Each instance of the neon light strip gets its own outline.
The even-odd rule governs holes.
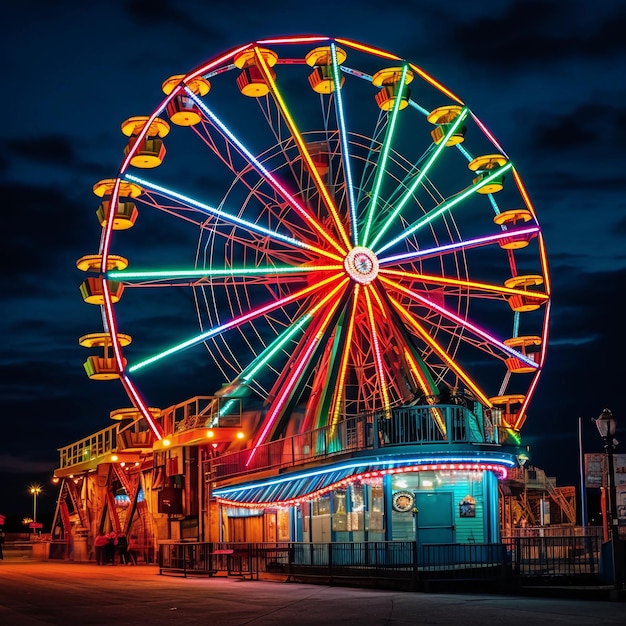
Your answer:
[[[385,222],[372,242],[370,247],[374,248],[390,226],[392,222],[402,210],[410,199],[417,188],[422,182],[439,157],[443,152],[449,139],[458,129],[466,117],[469,111],[467,108],[463,108],[442,140],[431,153],[419,172],[405,192],[388,218]]]
[[[273,44],[307,43],[312,43],[324,41],[328,41],[330,37],[314,36],[300,36],[296,37],[285,37],[281,38],[260,40],[255,43],[262,45]]]
[[[487,137],[493,144],[502,154],[508,158],[507,154],[491,133],[479,119],[472,113],[472,116],[475,122]]]
[[[375,55],[380,57],[385,58],[392,60],[400,60],[400,57],[380,49],[376,48],[354,41],[346,39],[339,38],[335,38],[335,41],[340,44],[368,53],[371,53]]]
[[[495,464],[469,463],[471,464],[435,464],[423,466],[405,466],[400,468],[372,470],[352,475],[329,485],[295,498],[256,502],[248,502],[228,499],[217,496],[216,500],[224,506],[252,509],[259,509],[279,506],[283,507],[294,506],[309,502],[338,489],[344,489],[353,483],[374,478],[381,478],[386,475],[424,471],[483,472],[490,471],[497,475],[500,480],[506,479],[509,471],[505,467]],[[273,493],[278,492],[277,488]]]
[[[193,278],[204,277],[208,278],[229,277],[266,276],[289,274],[295,274],[326,271],[336,271],[344,269],[342,265],[314,266],[303,265],[299,266],[278,266],[244,268],[204,269],[171,270],[151,271],[114,271],[108,272],[107,277],[116,280],[132,281],[137,280],[163,279],[174,278]]]
[[[462,105],[464,104],[462,100],[452,92],[431,76],[422,69],[414,64],[410,64],[411,69],[420,75],[423,79],[449,97],[454,100],[458,103]]]
[[[448,355],[446,351],[436,340],[431,337],[427,331],[417,320],[414,316],[410,315],[398,301],[389,295],[390,300],[396,309],[407,322],[418,334],[431,349],[438,355],[441,360],[459,376],[482,403],[490,407],[491,403],[484,392],[478,386],[460,366]]]
[[[115,318],[112,303],[111,297],[108,286],[108,282],[105,277],[103,280],[103,299],[104,297],[103,309],[105,313],[105,318],[111,338],[112,346],[117,367],[120,374],[120,378],[128,394],[147,422],[150,428],[154,433],[158,440],[162,439],[162,433],[161,429],[155,422],[152,415],[140,396],[132,383],[124,373],[124,360],[121,353]]]
[[[282,234],[254,223],[205,204],[201,202],[167,188],[161,186],[147,181],[133,175],[127,174],[125,178],[132,182],[136,182],[143,187],[152,191],[157,192],[171,199],[177,200],[192,207],[203,211],[208,214],[213,215],[229,223],[234,224],[243,228],[289,244],[333,259],[342,262],[343,258],[331,252]]]
[[[396,255],[379,259],[380,266],[401,261],[409,261],[420,258],[425,258],[433,256],[438,256],[444,253],[490,244],[511,237],[537,234],[541,231],[538,226],[533,226],[524,228],[506,230],[496,234],[476,238],[436,247]]]
[[[375,463],[383,468],[367,470],[357,476],[366,478],[368,474],[386,471],[392,473],[400,473],[408,471],[412,467],[417,467],[416,471],[449,470],[464,470],[471,471],[479,468],[483,471],[498,471],[507,467],[513,467],[517,464],[513,459],[503,458],[492,459],[487,456],[455,456],[451,455],[447,457],[427,457],[393,458],[389,459],[377,458]],[[213,495],[220,497],[245,491],[278,485],[288,482],[293,482],[326,474],[360,468],[365,464],[362,459],[338,465],[317,468],[284,476],[268,479],[253,485],[240,484],[233,486],[218,488],[213,491]]]
[[[539,367],[535,374],[527,392],[524,401],[521,406],[514,426],[516,429],[520,429],[526,418],[526,410],[538,383],[541,372],[541,367],[545,361],[545,357],[548,343],[548,331],[550,322],[551,308],[551,303],[547,303],[544,321],[544,326],[542,334],[541,352],[539,359]]]
[[[369,205],[366,213],[365,228],[363,236],[362,245],[367,247],[373,219],[378,203],[382,182],[386,167],[397,122],[398,113],[404,92],[406,88],[406,79],[408,68],[406,64],[403,64],[399,92],[395,99],[391,113],[387,119],[387,126],[384,140],[381,149],[379,158],[376,165],[376,173]]]
[[[271,185],[274,189],[280,193],[308,224],[336,249],[344,255],[344,250],[323,227],[296,199],[278,180],[269,170],[240,143],[232,133],[206,105],[198,96],[187,88],[187,93],[212,123],[237,149],[244,157]]]
[[[152,415],[147,406],[139,394],[131,380],[126,375],[122,375],[121,380],[126,391],[133,401],[133,403],[139,410],[158,440],[162,440],[164,435],[162,430],[158,424],[154,420]]]
[[[534,207],[523,183],[515,167],[512,170],[513,177],[526,206],[536,220],[536,215]],[[542,271],[544,279],[544,283],[547,293],[551,294],[551,285],[546,254],[545,247],[543,243],[543,237],[539,236],[540,246],[540,256],[542,267]]]
[[[185,84],[198,77],[206,74],[229,59],[234,57],[239,53],[249,48],[251,44],[245,44],[245,45],[235,48],[214,60],[192,71],[184,79]],[[173,93],[177,93],[176,89]]]
[[[430,284],[453,286],[472,288],[488,292],[494,292],[499,294],[518,295],[527,295],[531,294],[539,299],[547,300],[549,296],[540,292],[528,291],[503,286],[472,281],[461,280],[439,276],[428,275],[415,272],[409,272],[401,270],[383,269],[382,268],[378,271],[391,276],[402,277]]]
[[[238,378],[246,383],[252,379],[256,373],[266,365],[276,353],[280,351],[287,342],[290,341],[295,334],[303,330],[306,325],[308,325],[320,308],[327,303],[330,298],[334,296],[337,290],[333,290],[296,322],[282,333],[242,372]],[[220,416],[225,413],[229,407],[229,402],[220,411]]]
[[[336,295],[341,286],[339,285],[329,293],[305,314],[292,326],[287,329],[272,343],[268,349],[263,352],[261,360],[248,372],[247,368],[242,375],[243,380],[250,380],[295,334],[303,329],[329,300]]]
[[[335,89],[336,113],[340,134],[342,158],[348,202],[352,235],[352,240],[356,246],[358,239],[358,226],[355,201],[348,139],[345,121],[339,66],[337,58],[336,43],[331,43],[330,48],[332,61],[333,81]]]
[[[450,320],[471,331],[491,344],[496,346],[506,353],[520,359],[534,368],[537,368],[537,364],[523,354],[508,346],[470,322],[462,318],[413,291],[379,274],[380,280],[392,287],[419,301],[429,308],[437,311]]]
[[[449,210],[497,177],[501,176],[512,167],[512,163],[508,162],[478,183],[474,184],[458,195],[445,201],[418,220],[408,229],[403,233],[376,251],[377,255],[401,241],[436,218],[444,212]]]
[[[365,285],[364,294],[365,294],[368,318],[370,326],[370,330],[375,359],[376,367],[378,375],[380,389],[383,399],[383,404],[384,410],[389,410],[390,406],[386,379],[383,364],[382,355],[378,338],[372,305],[369,291],[372,287],[369,285]]]
[[[437,389],[433,388],[426,379],[414,356],[409,349],[405,345],[404,352],[405,358],[409,364],[413,373],[416,377],[419,386],[425,395],[432,395]],[[430,409],[434,421],[445,439],[447,436],[447,427],[441,410],[434,407]],[[435,403],[434,399],[428,399],[428,404],[433,404]]]
[[[272,407],[265,419],[263,428],[257,437],[254,445],[246,462],[246,467],[250,464],[259,446],[263,444],[267,435],[278,417],[280,412],[291,394],[301,374],[305,367],[309,362],[310,358],[321,339],[330,322],[335,311],[339,304],[340,299],[337,299],[334,304],[330,307],[320,325],[315,335],[309,340],[308,344],[293,367],[286,382],[281,388],[280,392],[272,404]],[[346,278],[330,293],[331,297],[348,284],[350,279]]]
[[[260,68],[288,127],[299,149],[300,153],[308,168],[311,176],[314,180],[317,188],[334,220],[338,232],[346,247],[343,251],[338,243],[330,238],[333,245],[336,249],[344,252],[352,247],[348,238],[333,201],[309,153],[304,140],[299,131],[295,122],[291,116],[268,66],[258,47],[254,48],[258,68]],[[323,233],[326,237],[330,237],[324,230]]]
[[[352,344],[352,340],[356,316],[356,311],[361,285],[356,282],[353,294],[353,301],[349,319],[348,320],[348,327],[341,360],[338,379],[338,383],[335,387],[335,395],[334,406],[331,413],[331,424],[334,425],[339,421],[339,414],[343,397],[345,378],[348,366],[349,355]]]
[[[131,372],[135,371],[166,357],[197,344],[224,331],[237,327],[242,324],[299,299],[309,294],[322,288],[343,275],[337,274],[314,285],[305,288],[295,293],[248,312],[243,315],[197,336],[187,340],[151,357],[140,362],[127,369]]]

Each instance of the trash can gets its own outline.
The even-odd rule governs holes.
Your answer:
[[[50,549],[50,541],[37,541],[32,544],[32,556],[34,560],[41,561],[46,561],[49,559]]]
[[[85,528],[76,528],[74,535],[74,540],[73,561],[88,561],[88,530]]]

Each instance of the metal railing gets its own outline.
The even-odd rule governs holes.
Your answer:
[[[255,579],[278,574],[294,579],[322,579],[328,582],[347,580],[354,582],[391,581],[414,588],[424,588],[434,582],[476,582],[515,587],[541,579],[544,584],[568,582],[601,585],[601,538],[591,534],[585,536],[551,537],[518,537],[494,544],[431,544],[419,546],[412,541],[315,543],[301,542],[245,543],[164,542],[159,545],[158,560],[160,574],[237,576]]]
[[[481,419],[466,407],[458,405],[400,407],[390,411],[358,416],[324,427],[258,446],[254,451],[248,449],[226,454],[211,462],[213,470],[212,475],[215,479],[222,479],[256,471],[298,466],[310,461],[359,450],[383,448],[387,446],[474,443],[497,444],[498,439],[497,432],[487,422],[486,418]]]
[[[114,452],[117,448],[117,439],[118,425],[114,424],[83,439],[66,446],[59,449],[60,459],[60,469],[64,469],[87,462]]]

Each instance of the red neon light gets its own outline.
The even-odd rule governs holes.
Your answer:
[[[226,498],[216,497],[219,503],[227,506],[257,509],[278,505],[287,507],[296,505],[314,500],[336,489],[340,489],[361,481],[393,474],[426,471],[459,471],[478,472],[491,471],[497,474],[500,480],[504,480],[508,475],[507,467],[493,463],[436,463],[423,465],[377,470],[372,470],[348,477],[301,497],[281,500],[253,503],[243,503]]]

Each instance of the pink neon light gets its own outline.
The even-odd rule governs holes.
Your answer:
[[[296,43],[306,43],[324,41],[328,41],[331,37],[321,36],[301,36],[272,39],[260,40],[255,43],[260,44],[273,44]]]
[[[339,299],[337,299],[334,304],[330,307],[325,317],[321,322],[317,330],[310,340],[304,352],[301,356],[299,361],[293,369],[288,381],[284,386],[271,411],[266,418],[266,423],[260,434],[256,437],[256,442],[246,462],[246,467],[249,465],[257,450],[259,445],[261,445],[270,429],[274,424],[279,413],[300,376],[301,372],[308,361],[311,354],[318,344],[325,329],[328,325],[333,314],[339,304]]]
[[[544,326],[542,336],[542,341],[539,362],[539,366],[533,377],[524,401],[522,404],[518,413],[518,418],[515,423],[514,428],[519,429],[525,420],[526,410],[534,393],[534,391],[538,383],[542,371],[541,367],[545,361],[545,359],[547,348],[547,340],[551,308],[551,303],[547,302],[546,308]]]
[[[154,420],[148,408],[129,378],[124,374],[121,378],[122,383],[125,388],[127,393],[132,396],[135,406],[139,409],[151,428],[158,440],[162,440],[163,436],[162,429]]]
[[[373,310],[369,291],[370,285],[365,285],[365,293],[368,312],[368,317],[370,324],[370,329],[372,336],[372,340],[380,385],[381,390],[386,410],[389,408],[389,401],[386,383],[386,379],[384,371],[381,352],[375,323]]]
[[[493,235],[489,235],[433,248],[395,255],[390,257],[379,259],[379,264],[382,265],[394,262],[411,261],[412,259],[421,258],[438,255],[445,252],[451,252],[456,250],[490,244],[509,237],[534,234],[539,233],[539,228],[537,225],[518,229],[509,229]]]
[[[500,480],[506,479],[508,475],[507,467],[493,463],[435,463],[424,465],[372,470],[352,475],[301,497],[284,500],[280,500],[249,503],[245,503],[217,496],[217,501],[224,505],[245,508],[262,508],[278,504],[285,506],[292,506],[315,499],[332,491],[364,480],[402,473],[411,473],[425,471],[457,471],[480,472],[490,471],[498,474]]]
[[[381,280],[421,302],[430,308],[436,310],[446,317],[456,322],[460,325],[471,330],[479,336],[497,346],[505,352],[522,360],[536,367],[537,364],[520,353],[507,346],[491,335],[468,321],[462,318],[411,290],[379,275]]]
[[[480,127],[483,132],[499,151],[508,159],[508,155],[488,129],[485,126],[476,116],[475,114],[471,113],[472,117],[477,125]]]
[[[216,59],[192,71],[185,77],[184,81],[187,82],[210,71],[218,65],[235,56],[240,52],[254,45],[253,42],[233,49],[232,49]]]
[[[114,313],[107,280],[103,277],[103,291],[105,315],[111,338],[114,355],[121,380],[128,394],[132,397],[135,405],[140,411],[159,441],[163,436],[161,430],[154,421],[152,416],[147,407],[130,381],[123,373],[124,367]],[[107,221],[112,223],[112,218]]]

